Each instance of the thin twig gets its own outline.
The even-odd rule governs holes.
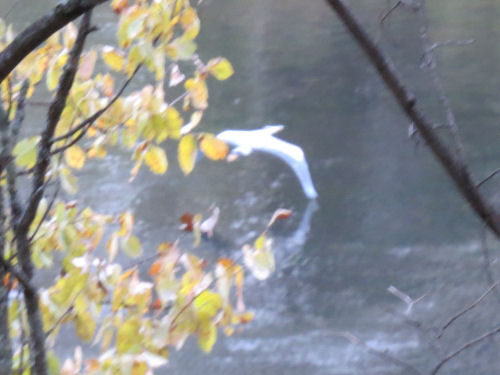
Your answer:
[[[438,339],[441,338],[447,328],[452,324],[459,318],[474,308],[479,304],[496,288],[499,283],[500,282],[497,282],[492,285],[477,299],[471,304],[467,307],[458,313],[453,316],[441,329],[440,333],[437,337]]]
[[[495,284],[495,280],[491,266],[491,262],[489,250],[487,240],[487,229],[484,227],[481,232],[480,241],[480,248],[483,256],[484,262],[484,266],[487,284],[491,285]],[[498,302],[500,302],[500,295],[499,291],[495,287],[494,292],[495,296]]]
[[[426,5],[425,0],[421,0],[420,6],[418,10],[422,23],[420,30],[420,36],[424,53],[424,62],[427,67],[436,92],[439,100],[445,112],[446,116],[454,142],[454,147],[456,155],[460,160],[464,160],[464,154],[462,141],[460,137],[454,113],[452,109],[448,98],[445,92],[444,87],[437,72],[436,65],[436,60],[433,53],[436,44],[431,42],[429,34],[429,24],[426,9]]]
[[[402,5],[402,3],[401,1],[397,1],[381,18],[380,21],[379,21],[381,25],[383,25],[385,21],[395,9]]]
[[[56,149],[51,151],[52,155],[65,150],[73,145],[81,139],[85,133],[88,127],[94,122],[106,111],[111,107],[122,94],[126,88],[132,80],[142,65],[138,65],[132,74],[124,83],[120,89],[110,101],[101,109],[86,119],[66,133],[60,136],[54,138],[50,140],[51,145],[52,144],[68,138],[74,135],[81,130],[81,133],[70,142],[67,144]]]
[[[442,366],[462,352],[470,348],[476,344],[479,343],[487,338],[496,334],[500,332],[500,326],[493,330],[486,333],[470,341],[458,349],[454,352],[449,354],[443,359],[439,363],[431,372],[430,375],[435,375],[439,371]]]
[[[418,130],[420,135],[448,175],[453,181],[455,186],[473,210],[488,226],[496,235],[500,238],[500,215],[481,192],[476,189],[476,185],[469,171],[468,165],[452,151],[438,135],[417,105],[417,101],[414,95],[407,89],[399,78],[391,61],[385,56],[342,0],[325,0],[335,12],[371,62],[401,108]]]
[[[57,184],[51,199],[41,219],[37,225],[37,226],[29,238],[29,242],[33,242],[33,240],[48,216],[56,199],[60,189],[60,184]]]
[[[76,302],[77,297],[81,294],[83,289],[76,293],[69,305],[66,309],[60,316],[57,320],[45,333],[45,337],[48,338],[52,333],[61,323],[68,314],[73,311],[75,300]]]
[[[476,185],[476,188],[480,188],[481,186],[492,178],[497,174],[500,172],[500,169],[497,169],[492,172],[485,178]]]
[[[449,40],[442,42],[437,42],[433,43],[430,47],[431,51],[437,48],[448,46],[462,46],[471,44],[475,42],[475,40],[473,39],[469,39],[467,40]]]

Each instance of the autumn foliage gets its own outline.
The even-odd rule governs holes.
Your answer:
[[[236,261],[241,258],[258,279],[265,279],[275,267],[267,230],[233,259],[223,258],[212,264],[182,250],[174,239],[168,238],[155,249],[143,249],[140,237],[134,231],[134,213],[129,210],[117,215],[99,213],[74,201],[66,202],[58,198],[60,189],[70,196],[78,191],[78,180],[74,172],[86,167],[88,159],[104,159],[117,148],[128,150],[131,158],[130,184],[143,166],[156,175],[164,175],[169,167],[165,146],[166,139],[177,140],[178,165],[185,174],[192,173],[198,152],[213,160],[223,160],[228,152],[228,146],[212,134],[197,130],[209,102],[207,79],[225,80],[234,73],[228,59],[217,57],[204,62],[196,54],[196,38],[201,28],[197,10],[186,0],[113,0],[110,5],[117,18],[116,45],[93,46],[77,55],[77,70],[50,138],[44,132],[16,140],[17,133],[4,139],[4,152],[10,155],[11,162],[2,175],[2,183],[9,186],[8,196],[13,203],[18,179],[37,181],[37,174],[42,173],[43,183],[23,205],[36,211],[25,234],[29,242],[29,260],[23,259],[19,249],[15,209],[2,211],[4,244],[2,254],[3,288],[11,298],[8,307],[8,325],[13,351],[12,370],[29,373],[31,358],[37,355],[30,351],[30,340],[20,340],[37,329],[31,323],[22,294],[31,289],[31,275],[23,274],[21,265],[30,263],[38,269],[49,268],[56,277],[53,285],[36,289],[46,348],[50,349],[57,340],[61,325],[71,324],[81,342],[92,342],[102,348],[99,355],[89,358],[78,346],[73,357],[61,361],[49,350],[43,362],[51,374],[107,374],[118,373],[147,374],[166,363],[172,349],[180,349],[188,337],[195,336],[202,351],[210,352],[220,330],[230,336],[238,326],[252,320],[252,313],[246,310],[243,298],[244,268]],[[2,113],[6,113],[5,126],[10,126],[21,113],[20,102],[48,92],[50,97],[58,98],[77,44],[90,32],[69,23],[23,59],[1,84]],[[208,218],[195,214],[182,219],[188,230],[193,231],[195,246],[203,235],[212,236],[220,210],[214,206]],[[0,20],[0,54],[16,37],[13,27]],[[129,90],[129,84],[141,70],[148,70],[155,80],[138,90]],[[118,261],[125,256],[135,259],[136,265],[124,268]],[[269,225],[277,218],[289,217],[289,212],[276,213]],[[172,87],[183,92],[174,98],[168,94]],[[33,365],[31,374],[45,373]],[[43,159],[48,151],[50,158],[45,166]],[[43,196],[37,199],[40,188]]]

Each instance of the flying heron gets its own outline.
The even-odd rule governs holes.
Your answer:
[[[303,150],[298,146],[275,137],[274,134],[282,130],[284,125],[267,125],[262,128],[253,130],[227,130],[220,133],[215,137],[234,147],[231,151],[230,156],[236,157],[240,155],[243,156],[248,156],[254,151],[259,151],[268,153],[278,157],[290,166],[295,173],[301,184],[304,194],[310,199],[315,199],[318,195],[314,187]]]

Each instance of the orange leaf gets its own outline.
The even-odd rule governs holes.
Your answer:
[[[287,219],[291,216],[292,212],[292,210],[288,209],[282,209],[280,208],[275,211],[272,217],[267,226],[268,227],[269,227],[278,219],[282,220]]]
[[[221,160],[225,158],[228,153],[229,149],[228,145],[223,141],[217,138],[211,134],[205,134],[201,136],[200,144],[200,148],[206,157],[212,160]]]
[[[162,303],[160,299],[158,298],[156,298],[151,305],[151,309],[156,310],[160,310],[162,307]]]
[[[158,259],[152,264],[149,270],[149,274],[153,276],[159,274],[160,271],[162,266],[162,259]]]
[[[128,0],[113,0],[111,4],[111,6],[113,10],[116,14],[118,14],[122,13],[124,9],[128,6]]]
[[[180,221],[184,224],[180,227],[185,231],[193,231],[193,221],[194,215],[189,213],[185,213],[181,216]]]

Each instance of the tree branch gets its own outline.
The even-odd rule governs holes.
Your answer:
[[[47,118],[47,123],[41,137],[40,144],[38,149],[37,160],[34,171],[32,190],[28,203],[19,224],[21,230],[26,231],[33,220],[39,203],[44,191],[44,180],[45,174],[50,162],[50,153],[51,141],[65,105],[77,71],[80,56],[83,49],[84,43],[90,29],[90,14],[88,11],[83,19],[76,39],[63,73],[60,79],[56,94],[49,108]]]
[[[441,338],[447,328],[452,324],[459,318],[474,308],[483,301],[485,297],[486,297],[498,286],[499,282],[496,282],[488,288],[482,295],[471,304],[467,307],[458,313],[453,316],[441,329],[441,331],[437,337],[438,339]]]
[[[424,62],[427,67],[436,92],[439,100],[446,114],[447,122],[448,125],[453,138],[455,152],[457,158],[463,161],[464,157],[463,145],[459,134],[454,113],[452,109],[442,83],[437,73],[436,64],[436,60],[433,53],[435,46],[431,41],[428,31],[429,27],[426,9],[426,5],[425,0],[422,0],[418,9],[418,13],[421,19],[422,25],[420,29],[420,36],[424,53]]]
[[[500,238],[500,216],[486,200],[476,187],[469,172],[468,168],[460,159],[453,155],[436,133],[431,123],[426,119],[421,111],[416,107],[416,98],[402,83],[398,77],[395,69],[392,64],[382,53],[348,9],[341,0],[325,0],[336,13],[367,56],[372,64],[377,70],[379,75],[390,90],[401,108],[415,125],[424,140],[454,183],[456,187],[473,210],[488,226],[496,235]]]
[[[26,56],[34,50],[54,33],[81,15],[108,0],[61,0],[50,12],[33,23],[18,35],[0,54],[0,84]]]
[[[35,216],[45,189],[45,174],[51,161],[50,149],[52,137],[66,103],[67,98],[75,78],[81,53],[87,36],[91,27],[91,11],[84,14],[80,24],[77,36],[67,62],[61,75],[55,96],[48,110],[46,126],[41,136],[34,173],[31,193],[22,216],[14,225],[19,261],[23,273],[30,282],[33,276],[33,263],[31,259],[31,244],[28,237],[29,228]],[[46,361],[45,340],[37,292],[25,289],[24,297],[30,330],[30,362],[32,366],[31,371],[32,375],[48,375],[48,370]],[[75,2],[68,0],[64,6]]]
[[[500,332],[500,327],[498,327],[493,330],[486,333],[470,341],[454,352],[448,355],[431,371],[430,375],[435,375],[445,363],[452,359],[458,355],[465,350],[466,350],[478,343],[479,343],[487,338]]]
[[[124,83],[120,89],[110,101],[105,106],[73,128],[66,133],[50,140],[51,144],[55,143],[70,137],[77,133],[78,131],[82,131],[80,134],[67,144],[51,151],[52,155],[65,150],[73,145],[79,141],[83,136],[88,128],[106,111],[110,108],[123,93],[126,88],[139,70],[142,65],[138,65],[132,74]]]

